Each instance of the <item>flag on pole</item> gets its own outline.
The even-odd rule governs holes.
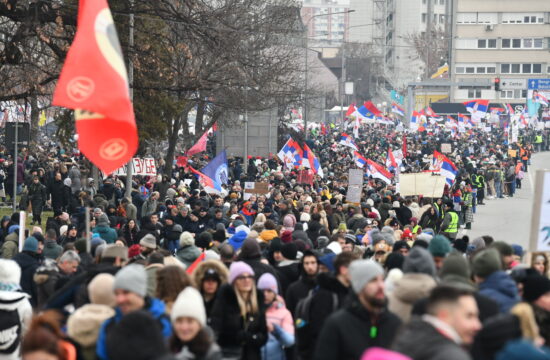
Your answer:
[[[390,172],[393,168],[394,170],[398,165],[395,158],[392,150],[389,146],[386,161],[386,168],[390,169]]]
[[[515,112],[511,105],[508,102],[506,105],[506,110],[508,115],[513,115]]]
[[[356,114],[357,117],[360,117],[366,120],[373,119],[374,119],[376,115],[370,111],[364,106],[364,105],[357,109]]]
[[[404,116],[405,114],[405,112],[403,108],[396,103],[392,103],[391,108],[392,106],[392,112],[397,114],[401,116]]]
[[[349,105],[345,116],[347,117],[356,116],[357,109],[355,105],[356,104],[353,104]]]
[[[358,148],[356,144],[353,140],[348,134],[344,133],[342,133],[341,138],[339,144],[350,147],[356,151],[358,150]]]
[[[190,265],[186,270],[186,273],[190,275],[193,274],[194,271],[198,265],[204,261],[206,256],[206,252],[202,252],[196,260],[192,263]]]
[[[355,138],[357,138],[359,137],[360,121],[359,117],[357,116],[354,121],[353,132]]]
[[[451,185],[456,177],[458,170],[452,161],[448,159],[445,155],[442,154],[437,151],[434,151],[431,169],[435,172],[441,173],[439,174],[445,177],[448,184]]]
[[[354,151],[353,155],[356,166],[360,168],[363,168],[367,162],[367,159],[360,154],[359,152],[355,151]]]
[[[310,169],[315,173],[324,178],[324,174],[319,161],[318,159],[308,145],[304,143],[303,150],[302,164],[304,167],[308,167]]]
[[[221,184],[228,184],[228,168],[227,161],[226,150],[223,150],[202,169],[202,173],[211,178],[215,181]]]
[[[198,153],[205,151],[206,151],[207,144],[208,138],[208,131],[207,131],[203,133],[203,134],[199,139],[186,153],[187,156],[191,156]]]
[[[213,179],[199,171],[190,166],[189,167],[189,168],[194,174],[197,178],[200,184],[208,194],[220,194],[222,191],[221,184],[217,182]]]
[[[475,100],[468,101],[463,103],[466,107],[467,111],[470,112],[473,120],[478,121],[486,115],[488,108],[489,100],[477,99]]]
[[[367,175],[381,180],[388,184],[391,184],[391,178],[394,176],[389,172],[381,165],[375,162],[370,159],[367,159]]]
[[[90,1],[80,0],[79,4],[76,35],[68,53],[55,90],[53,105],[75,109],[75,123],[78,136],[78,146],[81,152],[104,173],[111,173],[129,161],[137,150],[138,144],[138,135],[133,108],[129,95],[129,86],[125,64],[113,20],[106,0],[98,0]]]
[[[546,107],[550,106],[549,105],[549,101],[544,95],[539,92],[536,93],[534,97],[535,101],[540,103],[542,105]]]
[[[412,114],[409,126],[411,130],[416,131],[419,129],[420,121],[420,113],[413,111],[413,114]]]
[[[377,115],[381,114],[381,112],[370,100],[365,102],[364,102],[363,106],[365,106],[368,111],[376,116]]]
[[[303,152],[301,148],[297,142],[291,138],[290,138],[281,149],[277,155],[283,162],[287,168],[299,167],[301,164],[303,156]]]

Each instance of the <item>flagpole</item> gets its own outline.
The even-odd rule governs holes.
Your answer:
[[[129,29],[128,52],[128,72],[129,94],[130,102],[133,102],[133,89],[134,73],[134,69],[131,51],[133,51],[134,43],[134,14],[133,12],[134,0],[130,0],[130,8],[131,10],[129,18]],[[129,199],[131,198],[132,181],[133,173],[133,157],[129,159],[127,164],[125,197]]]

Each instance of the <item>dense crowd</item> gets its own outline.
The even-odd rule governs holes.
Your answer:
[[[544,252],[526,252],[522,247],[485,236],[470,240],[463,230],[475,226],[475,214],[485,202],[514,196],[529,168],[532,153],[550,150],[550,130],[522,129],[517,142],[511,143],[503,128],[494,127],[490,133],[473,131],[455,136],[436,127],[423,132],[399,132],[385,127],[367,125],[356,140],[360,153],[384,165],[390,148],[403,154],[391,185],[365,175],[360,204],[347,203],[348,169],[354,167],[353,151],[338,144],[340,132],[318,134],[305,141],[319,158],[325,176],[301,176],[310,170],[284,168],[278,158],[248,158],[244,169],[239,159],[229,160],[229,181],[218,194],[207,194],[189,168],[175,166],[170,176],[134,177],[130,197],[125,197],[124,179],[110,176],[95,181],[87,161],[57,146],[34,152],[22,149],[16,169],[9,154],[1,152],[3,168],[0,174],[4,202],[12,198],[15,171],[20,210],[27,210],[32,221],[31,229],[20,225],[18,212],[0,219],[0,359],[11,359],[231,359],[550,359],[550,302],[549,256]],[[399,173],[415,173],[430,170],[432,152],[441,151],[442,144],[451,144],[451,152],[446,154],[459,170],[451,186],[446,186],[441,197],[401,196],[396,185]],[[268,193],[250,194],[244,191],[245,182],[268,182]],[[208,161],[208,155],[191,157],[186,163],[200,170]],[[86,211],[90,213],[91,236],[87,239]],[[25,232],[21,252],[18,240],[20,230]],[[43,219],[43,210],[53,211],[53,216]]]

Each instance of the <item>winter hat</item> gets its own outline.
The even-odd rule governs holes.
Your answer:
[[[179,317],[189,317],[197,320],[203,328],[206,324],[206,311],[204,305],[203,299],[199,291],[189,285],[178,295],[173,305],[170,317],[173,324]]]
[[[243,243],[240,249],[239,258],[243,260],[246,260],[257,259],[261,257],[261,250],[258,241],[257,241],[253,239],[246,239]]]
[[[116,301],[113,289],[115,278],[114,276],[108,273],[100,273],[94,277],[87,287],[89,295],[90,302],[93,304],[107,305],[105,306],[113,307],[116,305]]]
[[[64,235],[66,234],[68,229],[68,225],[62,225],[59,230],[60,235]]]
[[[298,252],[296,244],[292,242],[283,245],[282,248],[281,253],[286,259],[291,260],[296,260],[297,252]]]
[[[494,358],[496,360],[521,360],[525,359],[536,360],[546,360],[550,359],[550,351],[545,347],[540,348],[536,346],[529,341],[519,339],[507,342],[502,350],[498,352]]]
[[[324,249],[329,244],[330,240],[327,236],[319,236],[317,239],[318,248],[320,249]]]
[[[226,234],[225,230],[221,229],[219,229],[214,232],[213,236],[212,236],[214,241],[223,242],[226,240]]]
[[[140,240],[139,244],[142,246],[153,250],[157,248],[156,240],[154,236],[151,234],[147,234]]]
[[[113,289],[121,289],[129,291],[135,293],[141,297],[145,297],[147,293],[147,276],[145,270],[143,266],[138,264],[131,264],[126,266],[119,270],[115,276],[115,280],[113,285]]]
[[[453,244],[453,248],[462,253],[466,253],[468,245],[468,243],[464,240],[460,238],[458,239],[456,239]]]
[[[503,256],[512,256],[514,252],[512,246],[507,243],[503,241],[495,241],[488,247],[492,248],[496,248],[502,257]]]
[[[247,236],[249,234],[250,230],[247,226],[243,224],[244,225],[240,225],[235,228],[235,233],[237,233],[241,231],[242,231],[246,232]]]
[[[269,273],[265,273],[258,279],[258,283],[257,288],[260,290],[269,290],[273,291],[277,296],[278,294],[278,290],[277,281],[273,275]]]
[[[409,357],[393,351],[388,350],[378,347],[372,347],[365,351],[360,360],[413,360]]]
[[[336,241],[333,241],[325,248],[331,251],[335,254],[337,255],[341,253],[342,251],[341,245]]]
[[[252,268],[246,263],[241,261],[237,261],[232,263],[229,269],[229,283],[232,284],[236,279],[236,278],[245,273],[252,274],[250,275],[255,275],[255,274]]]
[[[288,243],[292,242],[292,231],[290,230],[286,230],[282,232],[281,237],[281,241],[284,243]]]
[[[416,240],[416,241],[420,240],[425,241],[428,245],[431,240],[432,240],[433,236],[423,231],[421,234],[417,235]]]
[[[445,236],[441,235],[437,235],[433,237],[433,238],[430,242],[428,248],[429,252],[435,257],[444,257],[451,251],[451,247],[450,242]]]
[[[384,263],[384,267],[389,271],[395,268],[402,269],[405,258],[406,257],[402,254],[398,252],[393,252],[389,254],[388,255]]]
[[[334,261],[335,256],[336,258],[336,254],[332,253],[329,253],[319,258],[319,262],[325,266],[332,272],[336,271],[335,270]]]
[[[396,241],[393,246],[392,252],[397,252],[401,249],[404,248],[408,250],[410,250],[410,247],[406,241],[402,240],[398,241]]]
[[[470,267],[465,257],[457,251],[453,251],[446,257],[441,268],[440,273],[440,277],[443,278],[448,275],[454,275],[459,276],[463,278],[470,279]]]
[[[403,273],[419,273],[426,274],[431,276],[435,276],[436,272],[435,264],[432,255],[428,251],[420,247],[413,247],[409,254],[405,259],[403,266]]]
[[[18,225],[13,225],[9,226],[8,230],[8,234],[10,234],[17,230],[17,232],[20,228],[20,226]]]
[[[497,271],[501,270],[502,263],[499,252],[495,248],[491,248],[482,251],[475,255],[472,262],[472,270],[473,274],[478,276],[482,278],[485,278]]]
[[[88,252],[87,251],[87,240],[84,238],[83,238],[76,240],[74,243],[75,248],[78,252],[79,254]]]
[[[296,224],[296,220],[295,216],[291,214],[287,214],[283,219],[283,227],[286,228],[294,228],[295,224]]]
[[[71,179],[67,177],[68,178],[65,178],[63,182],[64,184],[65,185],[70,187],[72,185],[72,181]]]
[[[471,245],[473,245],[475,250],[478,250],[486,248],[486,244],[484,239],[482,238],[484,237],[476,237],[471,243]]]
[[[108,245],[106,246],[101,254],[101,259],[108,258],[114,258],[118,257],[122,260],[127,260],[129,255],[129,250],[127,247],[111,244],[113,245]]]
[[[520,258],[523,257],[524,253],[523,247],[520,245],[516,244],[512,244],[511,246],[513,250],[513,254],[520,257]]]
[[[300,216],[300,222],[308,222],[312,219],[311,218],[310,214],[306,213],[302,213]]]
[[[110,225],[110,223],[106,214],[102,214],[98,217],[97,222],[97,226],[104,226],[109,227]]]
[[[523,283],[524,286],[523,291],[523,297],[525,301],[530,302],[534,302],[543,295],[550,292],[550,279],[537,273],[533,273],[532,275],[528,275],[525,279]]]
[[[181,248],[182,247],[187,246],[194,245],[195,241],[193,236],[190,232],[184,231],[186,232],[181,233],[179,239],[179,243]]]
[[[0,290],[5,290],[9,291],[12,290],[16,290],[20,288],[21,268],[14,260],[0,259]]]
[[[211,247],[212,241],[213,240],[212,235],[210,232],[204,231],[196,238],[195,243],[196,246],[203,249],[208,249]]]
[[[384,274],[384,270],[379,263],[372,260],[355,260],[350,264],[349,269],[349,276],[353,291],[357,294],[360,293],[365,286],[369,282],[376,277]]]
[[[26,238],[24,243],[23,250],[24,251],[26,251],[36,253],[38,252],[38,241],[35,237],[31,236]]]

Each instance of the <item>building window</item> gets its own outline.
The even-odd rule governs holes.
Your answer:
[[[427,18],[427,14],[426,13],[422,13],[422,23],[426,23]]]
[[[504,90],[500,92],[500,98],[503,99],[513,99],[514,97],[514,91],[512,90]]]
[[[538,74],[542,73],[542,64],[533,64],[532,71],[533,73]]]
[[[531,73],[532,68],[532,64],[522,64],[522,73]]]
[[[468,89],[468,98],[481,98],[481,89]]]
[[[488,74],[492,74],[496,73],[496,67],[487,67],[487,72]]]
[[[484,67],[477,67],[476,69],[476,73],[481,74],[485,74],[486,72],[486,68]]]
[[[512,39],[512,48],[521,48],[521,39]]]
[[[544,24],[544,13],[504,13],[502,15],[502,23],[505,24]]]
[[[511,73],[515,74],[520,73],[520,64],[511,64]]]
[[[536,38],[534,39],[533,40],[533,44],[534,46],[532,47],[536,48],[540,48],[539,49],[543,48],[543,39],[541,38]]]
[[[465,72],[465,67],[456,67],[455,73],[456,72],[458,74],[464,74]],[[549,73],[550,71],[550,66],[549,68]]]
[[[542,74],[542,64],[522,63],[524,64],[501,64],[501,73],[506,74],[510,73],[517,74],[521,73],[526,74]]]
[[[501,72],[502,74],[506,74],[510,73],[510,64],[501,64]]]
[[[478,42],[478,48],[486,48],[487,46],[487,41],[483,39],[479,39]]]
[[[511,44],[511,39],[502,39],[502,48],[510,48]]]
[[[473,67],[466,67],[466,73],[469,74],[474,74],[475,72],[475,68]]]
[[[488,46],[486,47],[496,49],[497,45],[497,40],[495,39],[489,39],[487,40],[487,44]]]

